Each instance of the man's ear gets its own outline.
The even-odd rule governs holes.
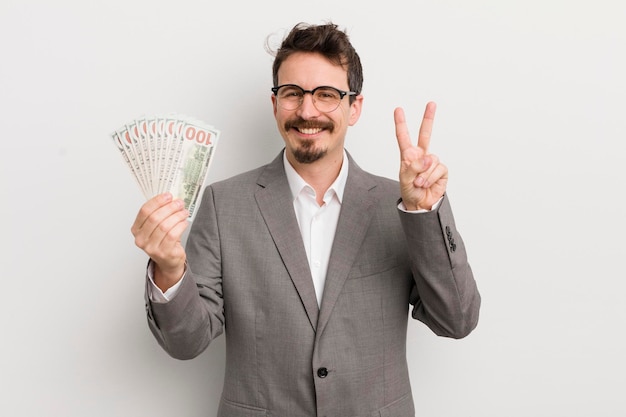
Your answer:
[[[271,94],[271,99],[273,107],[273,111],[274,117],[276,117],[277,109],[277,105],[276,96],[273,94]]]
[[[355,97],[354,102],[350,105],[349,126],[353,126],[359,120],[362,108],[363,102],[363,96],[360,94]]]

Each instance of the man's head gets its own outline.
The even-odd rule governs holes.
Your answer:
[[[291,55],[298,52],[307,52],[320,54],[336,65],[344,66],[347,72],[348,89],[360,95],[363,82],[363,72],[359,56],[350,42],[347,34],[339,29],[337,25],[331,23],[320,25],[310,25],[299,22],[289,33],[285,38],[276,53],[273,65],[273,81],[274,87],[278,86],[278,71],[282,63]],[[354,102],[354,97],[350,97],[350,103]]]
[[[363,80],[361,63],[345,32],[339,30],[335,24],[313,25],[297,24],[283,41],[276,54],[273,69],[274,94],[272,100],[277,125],[286,145],[287,157],[292,164],[310,164],[321,160],[336,161],[342,157],[345,136],[348,127],[356,123],[360,115],[363,98],[360,94]]]

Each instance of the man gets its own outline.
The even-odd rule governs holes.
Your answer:
[[[314,26],[299,24],[287,35],[276,55],[273,70],[272,103],[277,126],[286,146],[270,164],[207,187],[184,249],[180,239],[187,225],[183,204],[165,193],[150,200],[141,209],[132,228],[136,244],[150,256],[147,289],[148,324],[161,346],[173,357],[183,359],[196,357],[225,329],[226,341],[226,375],[218,413],[220,417],[263,416],[295,417],[314,416],[414,416],[414,410],[406,358],[406,332],[409,311],[438,335],[460,339],[470,333],[477,324],[480,299],[461,238],[457,232],[446,191],[449,170],[428,149],[435,110],[434,102],[427,105],[416,146],[412,145],[402,109],[395,110],[396,135],[401,154],[399,182],[371,175],[361,170],[343,148],[347,129],[358,121],[363,103],[361,63],[346,34],[333,24]]]

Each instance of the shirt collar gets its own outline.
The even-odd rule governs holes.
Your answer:
[[[286,158],[286,150],[283,154],[283,159],[284,167],[292,195],[293,201],[297,198],[304,188],[309,187],[312,191],[312,188],[296,171]],[[343,162],[339,174],[327,191],[333,191],[337,197],[340,203],[342,203],[343,196],[348,175],[348,158],[345,149],[343,152]]]

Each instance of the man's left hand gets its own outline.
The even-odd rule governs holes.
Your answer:
[[[429,102],[426,106],[418,137],[417,146],[413,145],[410,136],[403,109],[397,107],[394,112],[395,129],[401,158],[399,178],[402,200],[407,210],[430,209],[445,194],[448,178],[448,168],[440,162],[438,157],[428,152],[436,107],[435,102]]]

